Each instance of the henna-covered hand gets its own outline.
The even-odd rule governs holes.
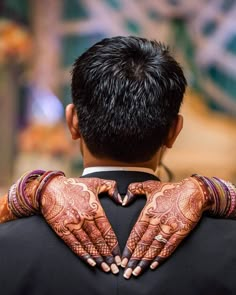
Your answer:
[[[98,265],[106,272],[111,269],[114,274],[119,271],[116,264],[120,265],[120,252],[117,239],[106,216],[98,198],[98,194],[105,192],[117,203],[121,204],[122,200],[117,190],[115,181],[106,180],[94,178],[89,179],[81,178],[68,178],[60,176],[55,176],[59,173],[52,173],[37,170],[24,174],[9,190],[9,197],[7,194],[0,198],[0,224],[21,217],[26,217],[37,213],[41,213],[52,228],[76,254],[92,266]],[[39,195],[40,207],[35,198],[41,186]],[[23,189],[22,182],[24,177],[28,178]],[[51,174],[49,182],[43,180],[50,174]],[[43,174],[42,178],[37,176],[38,173]],[[27,200],[28,205],[23,201]]]
[[[95,262],[108,272],[110,264],[113,273],[119,272],[113,260],[114,255],[116,263],[120,264],[118,241],[105,215],[97,196],[101,192],[107,192],[117,203],[121,203],[121,198],[117,192],[115,182],[101,179],[68,179],[64,177],[57,177],[61,172],[44,172],[39,169],[26,174],[11,187],[9,194],[0,198],[0,223],[41,212],[54,230],[76,254],[93,266]],[[122,204],[127,205],[139,194],[147,194],[147,203],[131,233],[123,254],[123,266],[128,266],[124,277],[129,278],[131,274],[138,275],[150,264],[152,269],[156,268],[158,264],[170,256],[179,244],[190,232],[199,220],[203,211],[207,210],[212,215],[225,218],[236,218],[236,188],[232,184],[216,178],[209,178],[199,175],[195,175],[178,183],[162,183],[155,181],[150,181],[130,185],[127,195]],[[41,209],[38,205],[41,198]],[[46,178],[50,180],[48,184]]]
[[[116,183],[113,181],[94,178],[68,178],[61,176],[52,179],[47,185],[42,195],[41,204],[41,212],[47,222],[64,242],[71,248],[74,253],[93,266],[96,264],[102,268],[106,272],[111,269],[114,274],[120,272],[115,264],[120,265],[120,252],[118,242],[115,234],[107,218],[98,198],[99,193],[107,192],[110,197],[118,203],[121,203],[121,198],[116,188]]]
[[[132,202],[136,195],[146,195],[147,201],[134,227],[131,232],[123,253],[122,266],[126,268],[124,275],[126,279],[130,278],[132,274],[136,276],[140,275],[142,271],[149,266],[154,269],[162,262],[171,255],[179,244],[190,232],[198,222],[202,214],[210,205],[210,201],[204,188],[200,188],[200,183],[191,177],[177,183],[163,183],[155,181],[148,181],[141,183],[134,183],[129,186],[127,194],[122,205],[127,205]]]
[[[15,217],[14,215],[11,211],[8,205],[8,200],[7,195],[4,195],[4,196],[0,198],[0,224],[3,223],[7,222],[8,221],[16,219],[16,215]]]

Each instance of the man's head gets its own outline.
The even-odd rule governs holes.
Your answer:
[[[115,37],[105,39],[97,43],[89,49],[76,60],[72,72],[72,96],[74,107],[69,113],[67,120],[74,139],[81,137],[91,154],[96,157],[110,159],[120,162],[133,163],[149,161],[163,144],[169,146],[178,134],[172,133],[173,140],[168,143],[172,127],[177,125],[178,112],[182,101],[186,86],[186,81],[180,66],[170,55],[167,48],[160,43],[136,37]]]

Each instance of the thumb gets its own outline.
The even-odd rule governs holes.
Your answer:
[[[145,195],[145,191],[142,182],[138,183],[133,183],[128,186],[128,189],[125,197],[122,203],[122,206],[126,206],[134,201],[136,196],[141,195]]]
[[[99,193],[107,193],[112,200],[116,202],[114,203],[121,204],[122,204],[122,199],[118,191],[117,187],[117,183],[115,181],[111,180],[100,179],[100,182]]]

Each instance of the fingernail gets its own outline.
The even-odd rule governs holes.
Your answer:
[[[123,274],[124,278],[129,279],[132,273],[132,269],[130,268],[129,268],[124,272],[124,276]]]
[[[120,195],[121,194],[119,194],[117,189],[116,188],[113,194],[113,199],[114,199],[116,203],[122,204],[122,199]]]
[[[96,264],[96,263],[93,259],[89,258],[87,261],[91,266],[95,266]]]
[[[159,263],[157,262],[153,262],[150,267],[153,271],[156,267],[157,267]]]
[[[132,273],[134,276],[138,276],[141,272],[141,270],[142,270],[140,266],[137,266]]]
[[[104,261],[101,265],[102,268],[105,272],[109,272],[110,270],[110,268]]]
[[[122,205],[123,206],[125,206],[128,200],[128,196],[126,195],[123,200]]]
[[[122,204],[122,198],[120,194],[118,192],[118,199],[121,204]]]
[[[121,267],[125,268],[126,267],[128,262],[128,258],[124,258],[121,263]]]
[[[121,260],[120,256],[116,256],[115,259],[116,264],[119,266],[121,265]]]
[[[119,273],[119,270],[117,266],[115,265],[117,264],[111,264],[110,268],[111,268],[112,273],[115,274]]]

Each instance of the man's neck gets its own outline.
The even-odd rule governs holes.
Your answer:
[[[84,168],[95,167],[136,167],[141,168],[139,167],[151,169],[155,172],[160,155],[158,151],[157,152],[150,160],[142,162],[136,161],[138,162],[133,162],[131,163],[123,161],[118,161],[113,159],[102,157],[98,157],[92,154],[87,147],[83,139],[81,138],[80,142],[80,146],[81,152],[83,156],[83,162]]]
[[[112,160],[110,159],[105,159],[89,158],[89,159],[85,157],[83,163],[84,161],[84,168],[97,167],[133,167],[148,169],[155,171],[156,167],[156,162],[152,160],[153,161],[142,162],[134,163],[130,163]]]

